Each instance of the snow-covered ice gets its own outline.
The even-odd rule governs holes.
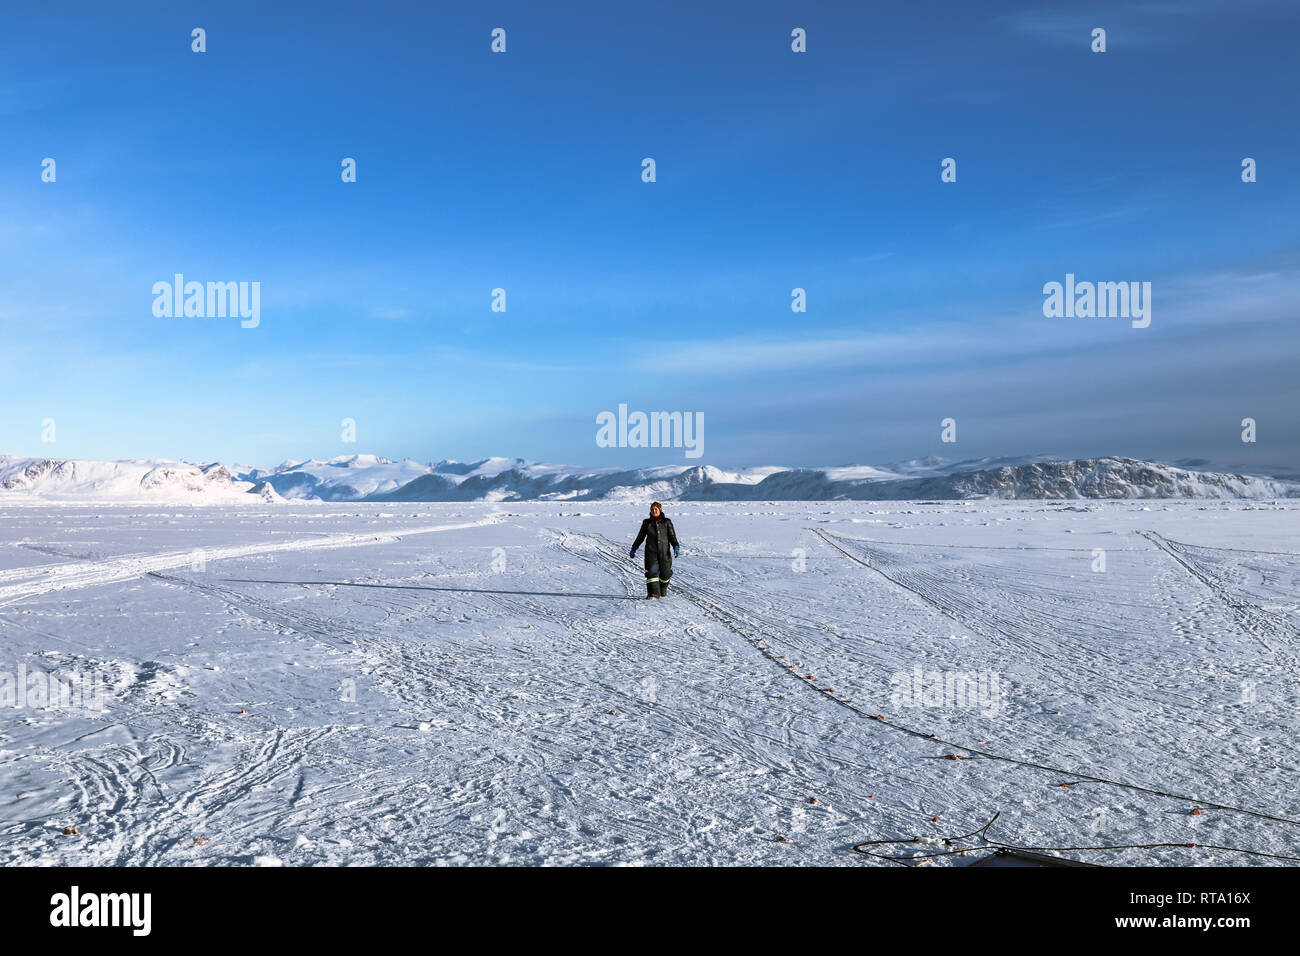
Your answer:
[[[1292,500],[673,502],[667,506],[683,544],[670,598],[646,602],[640,565],[626,554],[644,508],[620,502],[169,505],[0,501],[0,671],[99,674],[107,689],[103,712],[7,706],[0,711],[0,864],[877,864],[849,848],[862,840],[966,834],[1000,811],[995,837],[1035,847],[1197,842],[1202,848],[1067,854],[1097,863],[1205,865],[1270,862],[1203,847],[1211,843],[1300,857],[1300,826],[1204,806],[1215,802],[1300,821],[1296,763],[1300,502]],[[996,701],[900,698],[914,674],[995,677]],[[940,741],[1179,796],[1166,797],[985,758],[950,760],[955,747]]]

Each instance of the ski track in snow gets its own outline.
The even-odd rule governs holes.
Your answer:
[[[623,513],[558,519],[555,506],[486,507],[480,520],[379,531],[291,534],[282,542],[204,547],[207,572],[189,572],[190,550],[77,560],[98,546],[50,544],[68,563],[0,571],[0,630],[19,653],[69,666],[99,666],[116,675],[105,715],[6,710],[0,729],[0,863],[249,864],[259,857],[318,863],[874,863],[848,851],[859,840],[966,833],[999,811],[998,838],[1038,846],[1149,842],[1216,843],[1300,856],[1300,829],[1218,810],[1190,819],[1182,802],[1087,782],[1062,789],[1059,774],[980,759],[945,761],[952,748],[864,719],[862,712],[1013,757],[1300,818],[1289,740],[1295,735],[1293,625],[1265,603],[1295,600],[1296,557],[1182,544],[1158,535],[1144,548],[1115,547],[1108,575],[1088,574],[1089,549],[1010,546],[992,520],[1047,533],[1032,502],[918,515],[908,504],[704,505],[673,510],[686,545],[669,599],[645,602],[642,570],[609,535],[635,530]],[[1002,713],[890,704],[891,675],[914,666],[1000,669],[1012,687]],[[1094,863],[1261,863],[1219,851],[1086,854]],[[1146,531],[1150,516],[1105,510],[1068,518],[1095,535]],[[374,590],[310,581],[300,556],[343,548],[326,580],[408,584],[413,590]],[[1219,692],[1254,679],[1266,693],[1258,706],[1239,705]],[[862,515],[901,538],[895,546],[856,535]],[[773,559],[794,545],[810,554],[805,574]],[[508,573],[484,572],[492,548],[511,555]],[[627,596],[628,601],[548,597],[555,590]],[[362,685],[356,703],[337,700],[344,677]],[[257,584],[259,578],[307,581],[298,585]]]

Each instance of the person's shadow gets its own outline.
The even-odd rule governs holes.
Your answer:
[[[558,597],[605,599],[610,600],[640,600],[632,596],[573,592],[540,592],[517,590],[478,589],[449,587],[330,581],[297,581],[254,579],[220,579],[225,582],[288,585],[357,587],[387,589],[422,590],[428,591]]]

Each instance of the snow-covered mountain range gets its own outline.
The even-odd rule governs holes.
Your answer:
[[[933,458],[882,466],[795,468],[772,466],[729,471],[712,466],[666,466],[632,469],[586,469],[497,457],[468,463],[445,460],[425,465],[410,459],[395,461],[372,455],[356,455],[325,460],[287,461],[272,469],[156,460],[103,461],[0,457],[0,499],[11,496],[80,500],[165,500],[183,502],[371,501],[375,502],[577,500],[875,500],[1003,498],[1040,499],[1111,498],[1300,498],[1300,481],[1217,472],[1116,457],[1065,460],[1048,458],[983,459],[954,462]]]

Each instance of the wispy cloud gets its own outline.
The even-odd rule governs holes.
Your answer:
[[[1178,41],[1178,24],[1171,23],[1171,18],[1208,17],[1232,8],[1240,8],[1248,5],[1269,6],[1272,0],[1169,0],[1169,2],[1149,2],[1136,4],[1124,2],[1089,2],[1085,4],[1055,3],[1006,15],[999,19],[1014,32],[1032,40],[1087,49],[1091,29],[1103,27],[1126,47],[1146,46]]]
[[[1095,345],[1139,346],[1143,340],[1132,337],[1143,332],[1118,319],[1047,319],[1041,315],[1041,287],[1026,287],[1024,308],[995,313],[975,306],[968,321],[910,325],[894,331],[849,335],[808,332],[784,336],[725,337],[677,342],[651,355],[640,355],[630,364],[640,371],[666,370],[669,374],[696,375],[706,372],[735,375],[782,371],[876,368],[922,365],[940,367],[1020,358]],[[1163,336],[1189,335],[1201,327],[1224,324],[1294,322],[1295,303],[1300,301],[1300,270],[1256,273],[1187,274],[1154,281],[1155,331]],[[1286,340],[1300,350],[1300,331],[1288,331]],[[1177,352],[1169,351],[1164,358],[1176,363]],[[1044,281],[1063,279],[1044,275]]]

